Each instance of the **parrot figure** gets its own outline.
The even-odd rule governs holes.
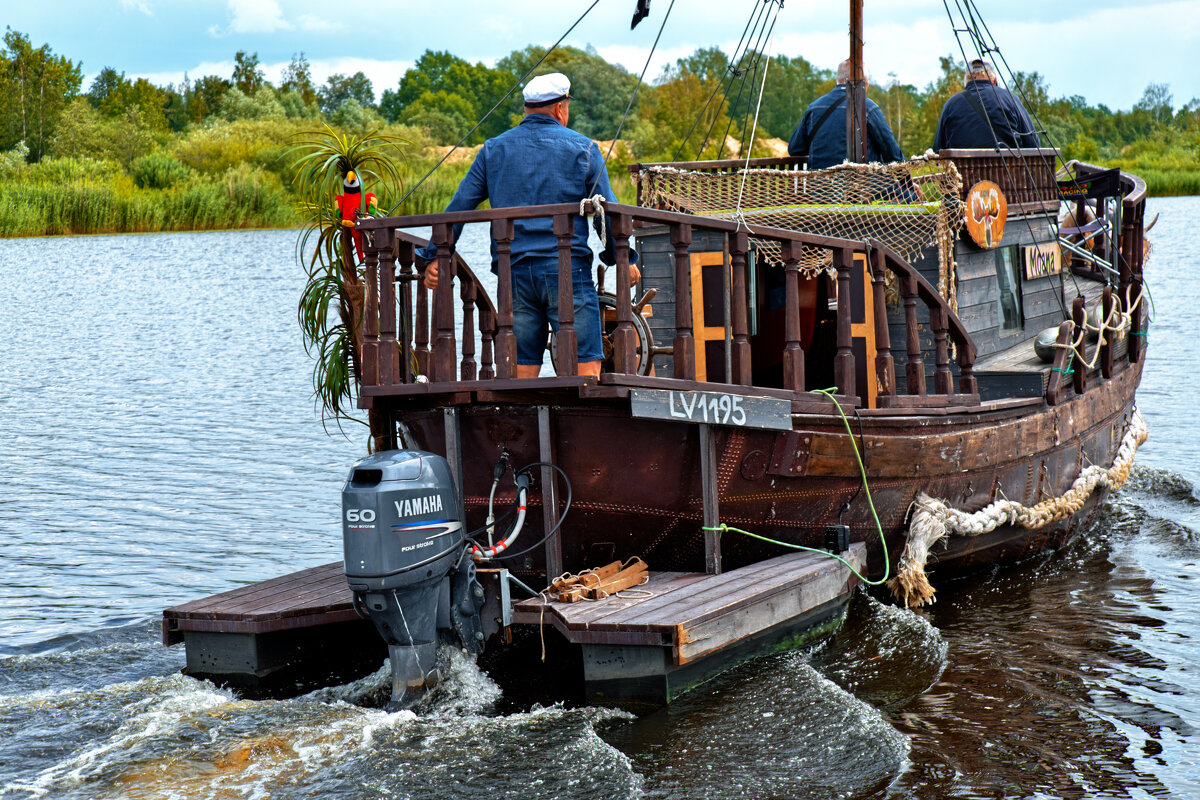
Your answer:
[[[343,194],[337,195],[335,200],[340,212],[341,224],[348,228],[354,229],[356,218],[360,212],[364,214],[371,214],[377,211],[377,196],[372,192],[363,193],[361,183],[358,176],[354,170],[348,170],[344,178],[343,185]],[[363,242],[363,234],[357,230],[352,230],[352,236],[358,260],[362,261],[364,257]]]

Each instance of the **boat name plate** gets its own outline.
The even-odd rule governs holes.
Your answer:
[[[779,430],[792,430],[791,401],[781,398],[750,396],[721,392],[662,390],[657,389],[631,389],[631,411],[633,417],[716,425]]]

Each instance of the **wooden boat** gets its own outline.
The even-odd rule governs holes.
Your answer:
[[[556,376],[516,380],[508,255],[514,220],[546,215],[568,231],[576,206],[546,206],[362,220],[358,227],[372,234],[366,257],[367,294],[360,405],[371,411],[378,450],[405,445],[444,454],[459,473],[469,527],[482,525],[496,460],[506,449],[516,463],[554,462],[571,478],[571,519],[540,548],[505,565],[529,584],[617,559],[638,555],[656,568],[717,572],[777,555],[778,546],[710,529],[724,523],[796,544],[824,547],[825,527],[842,521],[867,548],[870,575],[885,574],[884,541],[894,563],[904,547],[911,510],[921,493],[972,513],[1003,497],[1030,507],[1067,493],[1087,465],[1112,466],[1131,423],[1144,356],[1145,315],[1141,312],[1145,183],[1122,173],[1120,229],[1100,246],[1118,264],[1116,276],[1068,265],[1083,290],[1078,298],[1063,297],[1061,274],[1018,275],[1023,312],[1017,332],[1000,336],[996,250],[979,248],[964,235],[957,240],[958,314],[924,274],[881,242],[849,241],[635,206],[608,207],[619,254],[632,237],[643,256],[643,288],[657,288],[649,321],[656,341],[671,341],[671,355],[638,351],[631,303],[618,304],[611,320],[613,359],[598,380],[574,376],[575,348],[569,281],[562,282]],[[1012,257],[1056,241],[1058,198],[1050,152],[955,151],[941,154],[966,175],[965,186],[991,177],[1009,199],[1009,217],[1024,217],[1001,241]],[[944,578],[1058,546],[1089,522],[1106,492],[1100,486],[1072,513],[1034,528],[1008,522],[985,534],[949,538],[929,572]],[[785,325],[757,325],[747,288],[774,266],[751,259],[751,239],[778,244],[785,256]],[[494,298],[448,242],[451,224],[488,222],[499,254],[498,296]],[[712,289],[697,276],[706,253],[729,270],[730,326],[714,350],[728,353],[731,372],[696,365],[712,347]],[[405,229],[431,225],[442,275],[455,275],[430,295],[418,279],[412,248],[425,242]],[[1078,335],[1095,303],[1126,316],[1128,330],[1092,345]],[[797,267],[802,246],[829,252],[837,278],[803,281]],[[1033,335],[1062,323],[1055,361],[1043,364],[1034,353]],[[546,532],[556,523],[562,501],[548,480],[542,522]],[[855,454],[860,455],[884,537],[879,539]],[[616,264],[616,296],[630,297],[628,265]],[[1017,177],[1037,185],[1014,185],[1006,160],[1028,158]],[[746,161],[702,165],[711,170],[745,170]],[[888,304],[887,281],[893,275],[901,301]],[[569,235],[561,237],[562,269],[569,270]],[[748,167],[795,167],[783,159]],[[810,392],[833,384],[832,397]],[[1101,170],[1078,164],[1081,177]],[[652,357],[654,375],[638,368]],[[850,435],[841,412],[854,418]]]
[[[483,638],[503,649],[513,625],[548,623],[572,643],[583,643],[589,684],[599,695],[669,699],[722,664],[789,639],[799,625],[820,632],[843,605],[854,578],[821,572],[822,557],[781,558],[791,547],[834,551],[909,606],[932,601],[934,581],[959,576],[1059,546],[1090,524],[1107,492],[1123,483],[1145,430],[1134,404],[1145,356],[1143,289],[1145,184],[1134,176],[1074,162],[1061,183],[1054,149],[949,150],[897,168],[845,167],[810,172],[797,158],[633,165],[639,203],[602,208],[618,257],[604,324],[611,355],[598,379],[578,376],[571,274],[572,231],[584,207],[568,204],[358,220],[367,247],[361,269],[343,230],[345,269],[363,278],[362,318],[355,321],[360,407],[368,411],[376,451],[411,449],[441,455],[448,463],[464,528],[482,531],[493,504],[515,504],[516,488],[495,486],[506,465],[530,465],[536,478],[521,540],[477,565],[489,598],[470,637],[453,622],[464,646]],[[550,218],[558,240],[560,328],[551,344],[557,375],[517,380],[510,267],[516,220]],[[638,610],[631,599],[598,610],[554,607],[543,597],[519,602],[514,587],[546,587],[558,576],[636,558],[650,566],[655,600]],[[494,291],[451,245],[453,225],[487,224],[498,271]],[[880,213],[924,229],[914,245],[849,224]],[[427,242],[411,230],[430,227],[441,279],[435,291],[425,289],[414,250]],[[1068,230],[1058,222],[1065,201],[1096,207],[1095,221]],[[747,184],[766,182],[788,198],[742,204]],[[851,109],[864,103],[860,50],[852,54]],[[212,633],[221,614],[201,602],[192,629]],[[642,284],[633,303],[628,246],[641,252]],[[847,115],[848,139],[860,157],[867,145],[853,113]],[[393,659],[417,647],[415,634],[393,635]],[[188,614],[168,615],[167,641],[182,635]],[[779,225],[781,207],[793,217],[821,216],[822,224]],[[888,191],[863,194],[862,176],[882,175]],[[1048,363],[1035,353],[1034,338],[1052,328]],[[425,654],[409,670],[419,683],[429,668]],[[272,613],[302,617],[316,612],[302,605]],[[355,607],[371,596],[351,578]],[[837,196],[818,198],[809,189],[822,181]],[[708,186],[693,208],[679,195]],[[794,602],[821,579],[829,590]],[[408,627],[402,606],[390,612]]]

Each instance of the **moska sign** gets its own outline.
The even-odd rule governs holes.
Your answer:
[[[1025,279],[1032,279],[1062,273],[1061,252],[1057,241],[1038,244],[1021,247],[1024,266]]]

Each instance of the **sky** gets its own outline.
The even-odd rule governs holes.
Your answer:
[[[82,65],[85,89],[103,66],[162,85],[208,74],[231,75],[236,51],[256,52],[269,80],[276,81],[294,54],[304,52],[319,84],[331,73],[365,72],[378,95],[397,82],[425,49],[447,50],[470,61],[491,64],[516,48],[554,43],[594,0],[377,0],[355,3],[320,0],[53,0],[44,3],[0,0],[0,22]],[[973,0],[1010,69],[1039,72],[1048,82],[1051,97],[1081,95],[1090,103],[1128,110],[1151,82],[1169,84],[1175,109],[1200,96],[1200,71],[1190,57],[1200,51],[1200,0],[1090,0],[1084,3],[1049,0]],[[589,45],[607,59],[640,74],[662,29],[646,75],[651,81],[665,65],[701,47],[717,46],[732,54],[757,2],[750,0],[651,0],[650,16],[631,32],[628,27],[637,0],[595,0],[595,6],[564,42],[582,48]],[[967,0],[865,0],[864,58],[873,84],[885,85],[894,80],[923,87],[939,73],[938,56],[962,53],[946,14]],[[785,0],[772,32],[768,53],[804,57],[819,67],[834,68],[848,53],[848,0]],[[974,58],[974,46],[964,36],[961,47]]]

